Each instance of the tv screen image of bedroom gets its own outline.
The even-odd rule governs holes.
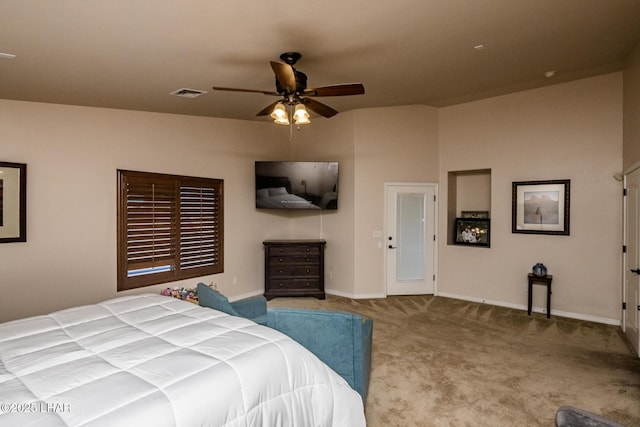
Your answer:
[[[255,168],[256,209],[296,209],[319,210],[336,210],[338,206],[338,162],[322,161],[318,162],[255,161]]]

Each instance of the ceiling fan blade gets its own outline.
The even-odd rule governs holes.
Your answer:
[[[270,104],[262,110],[255,115],[258,116],[264,116],[268,115],[273,111],[275,106],[279,101],[277,101]]]
[[[303,95],[310,96],[337,96],[358,95],[366,93],[364,87],[361,83],[350,83],[348,84],[341,84],[308,89],[304,91]]]
[[[276,92],[270,91],[256,90],[252,89],[232,88],[215,86],[211,87],[215,90],[224,91],[244,92],[255,93],[261,93],[267,95],[272,95],[277,96],[281,95]]]
[[[309,98],[305,98],[301,99],[302,103],[311,110],[320,115],[327,118],[333,117],[335,115],[339,112],[330,107],[313,99]]]
[[[282,63],[271,61],[271,65],[274,72],[277,80],[282,88],[284,88],[286,94],[290,94],[295,92],[296,88],[296,81],[294,72],[292,66]]]

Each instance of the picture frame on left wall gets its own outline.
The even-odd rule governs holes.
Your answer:
[[[26,242],[26,169],[27,165],[22,163],[0,162],[0,243],[22,242]]]

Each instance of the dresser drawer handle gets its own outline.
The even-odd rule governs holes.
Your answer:
[[[283,258],[279,258],[279,262],[283,262],[285,260]]]
[[[309,287],[310,287],[310,283],[307,283],[306,286]]]
[[[284,286],[281,282],[279,285],[279,287],[283,287]]]
[[[280,268],[279,273],[283,274],[281,273],[284,273],[284,271],[285,270],[281,269]]]

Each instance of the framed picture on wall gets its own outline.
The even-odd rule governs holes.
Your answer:
[[[564,179],[562,180],[512,182],[512,233],[563,235],[570,235],[570,180]]]
[[[4,162],[0,162],[0,243],[21,242],[26,242],[26,164]]]
[[[456,218],[455,223],[455,231],[456,235],[455,244],[490,247],[490,219],[486,218]]]

